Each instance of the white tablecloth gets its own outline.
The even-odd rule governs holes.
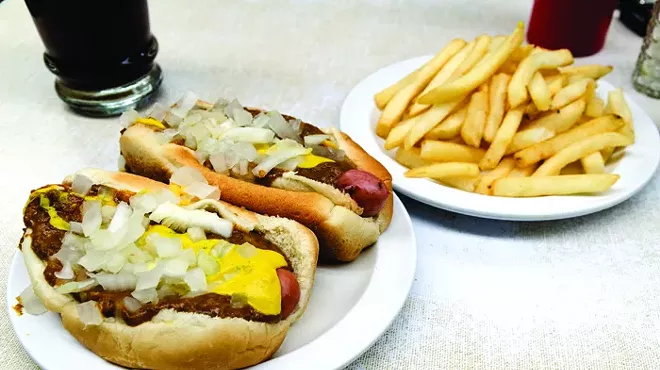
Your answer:
[[[503,368],[538,369],[595,368],[660,368],[660,234],[657,224],[660,219],[660,180],[655,179],[637,196],[615,208],[594,215],[566,221],[529,223],[487,221],[437,210],[404,198],[417,234],[419,255],[417,275],[408,301],[388,332],[349,369]],[[342,100],[356,83],[377,69],[397,61],[434,52],[454,37],[472,38],[482,33],[497,34],[510,33],[518,20],[527,21],[531,1],[519,0],[371,0],[357,1],[307,0],[195,1],[151,0],[152,28],[162,47],[157,59],[166,73],[161,102],[171,102],[187,89],[206,97],[237,96],[246,104],[276,108],[322,126],[337,123]],[[61,179],[63,175],[85,166],[116,167],[118,130],[115,120],[89,119],[72,114],[57,98],[52,87],[53,79],[41,61],[42,46],[22,0],[6,0],[0,4],[0,171],[4,176],[0,184],[0,296],[4,297],[8,268],[21,233],[21,208],[29,189]],[[660,103],[633,92],[629,79],[642,41],[614,20],[604,51],[587,60],[615,65],[615,70],[606,80],[624,87],[655,120],[660,123]],[[0,310],[0,368],[15,369],[36,367],[18,343],[4,310]]]

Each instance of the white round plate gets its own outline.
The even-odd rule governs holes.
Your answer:
[[[414,278],[416,263],[416,243],[410,218],[402,203],[395,194],[393,219],[390,226],[373,247],[363,252],[357,260],[348,264],[321,266],[317,269],[314,287],[307,310],[301,319],[291,327],[284,343],[272,359],[252,368],[263,370],[283,370],[336,369],[348,364],[371,346],[389,326],[400,310],[406,300]],[[18,315],[12,307],[17,303],[16,298],[30,282],[24,266],[22,255],[17,252],[10,268],[7,290],[7,308],[16,334],[29,355],[43,368],[49,370],[64,370],[84,368],[97,369],[122,369],[103,360],[81,345],[62,327],[59,315],[49,312],[40,316]]]
[[[375,127],[380,113],[374,103],[373,96],[378,92],[391,85],[429,60],[431,56],[424,56],[400,62],[381,69],[360,82],[349,94],[342,107],[340,121],[341,129],[349,135],[369,153],[389,170],[393,178],[393,185],[396,190],[412,198],[435,207],[472,216],[495,219],[519,221],[537,221],[570,218],[596,212],[616,205],[626,200],[642,189],[652,178],[660,161],[660,139],[657,128],[651,119],[629,96],[625,96],[633,115],[636,138],[635,144],[626,148],[625,153],[620,160],[607,166],[607,172],[614,172],[621,176],[618,182],[607,192],[596,195],[554,196],[527,198],[511,198],[488,196],[463,191],[439,184],[430,180],[404,177],[404,172],[408,169],[394,160],[394,150],[388,152],[384,148],[384,140],[375,135]],[[597,94],[606,101],[607,92],[615,88],[605,81],[599,80]]]

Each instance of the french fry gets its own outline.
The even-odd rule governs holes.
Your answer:
[[[608,93],[608,103],[607,110],[612,113],[621,117],[625,124],[621,129],[620,132],[635,141],[635,135],[633,127],[632,114],[627,103],[626,102],[621,88],[616,88],[618,89],[613,90]]]
[[[389,133],[384,144],[385,150],[390,150],[395,148],[401,145],[409,132],[414,126],[423,116],[418,116],[406,119],[395,126]]]
[[[477,177],[450,177],[439,180],[442,183],[458,189],[470,192],[474,192],[476,185],[480,178],[481,177],[475,176]]]
[[[566,75],[579,75],[588,78],[596,80],[608,74],[613,70],[613,66],[609,65],[586,65],[576,66],[572,65],[570,66],[562,67],[558,68],[559,72]]]
[[[573,62],[573,55],[566,49],[552,51],[545,51],[533,53],[523,60],[516,71],[513,75],[508,86],[508,100],[510,108],[516,107],[527,101],[528,96],[526,87],[536,72],[541,69],[549,69],[569,64]]]
[[[460,98],[485,82],[502,66],[517,47],[521,45],[524,37],[524,31],[522,23],[519,23],[516,29],[497,50],[481,60],[476,66],[459,78],[455,80],[437,87],[418,98],[418,102],[424,104],[437,104],[454,100]]]
[[[407,177],[422,177],[436,179],[442,179],[456,177],[477,177],[480,173],[478,166],[473,163],[448,162],[446,163],[435,163],[428,166],[414,168],[407,171],[404,175]]]
[[[508,61],[516,63],[518,63],[525,59],[531,53],[535,46],[531,45],[521,45],[513,51]]]
[[[417,72],[423,67],[420,68],[412,72],[394,84],[382,90],[374,95],[374,100],[376,105],[380,110],[384,109],[387,104],[397,92],[415,80]]]
[[[516,133],[513,138],[507,149],[507,154],[511,154],[519,151],[549,139],[573,127],[579,120],[585,108],[585,102],[581,99],[566,106],[555,113],[550,114],[533,121],[524,128]]]
[[[488,93],[487,88],[476,92],[471,97],[470,102],[467,109],[467,113],[465,121],[461,128],[461,136],[467,144],[479,149],[484,132],[488,110]]]
[[[503,120],[506,102],[506,91],[510,76],[503,73],[493,76],[489,88],[489,107],[483,137],[485,141],[492,142],[499,127]]]
[[[547,86],[551,96],[555,96],[564,86],[565,80],[563,76],[561,75],[556,75],[547,78],[546,81]]]
[[[597,174],[605,172],[605,163],[600,151],[588,155],[580,159],[580,162],[586,174]]]
[[[483,170],[490,170],[495,168],[505,154],[507,148],[514,136],[522,120],[524,107],[521,106],[508,111],[501,126],[497,132],[495,138],[484,156],[479,163],[479,167]]]
[[[467,43],[461,39],[454,39],[428,63],[422,67],[416,75],[414,81],[410,83],[397,92],[387,104],[383,110],[376,126],[376,133],[381,137],[386,137],[392,127],[399,122],[410,101],[424,88],[446,62],[462,48]]]
[[[500,178],[508,176],[515,166],[515,162],[513,158],[509,157],[505,157],[493,170],[486,174],[482,176],[475,189],[476,192],[481,194],[488,195],[492,194],[491,188],[494,181]]]
[[[592,97],[587,104],[585,112],[584,111],[585,116],[592,118],[597,118],[605,114],[605,104],[603,100],[597,97]]]
[[[539,111],[545,111],[549,109],[552,100],[552,96],[547,84],[541,73],[537,71],[532,77],[529,83],[528,88],[529,94],[533,102]]]
[[[455,162],[478,163],[483,157],[485,153],[485,150],[471,147],[470,146],[447,142],[430,140],[426,140],[422,142],[420,155],[423,159],[435,162]]]
[[[456,138],[460,134],[460,130],[466,117],[467,111],[467,106],[463,106],[450,115],[434,128],[426,134],[424,138],[430,140],[444,140]]]
[[[506,74],[510,76],[514,74],[517,69],[520,63],[509,60],[503,64],[498,70],[496,73],[502,73]]]
[[[590,84],[594,84],[594,81],[590,79],[585,79],[572,84],[568,85],[560,90],[552,99],[551,109],[559,109],[579,99],[584,96],[588,89]]]
[[[423,113],[423,117],[420,118],[412,128],[404,140],[404,146],[407,148],[411,148],[418,142],[428,133],[441,122],[458,106],[463,102],[463,98],[461,100],[435,105],[430,109]]]
[[[443,84],[453,77],[458,69],[466,64],[466,58],[471,55],[476,46],[477,42],[480,38],[474,39],[476,40],[471,41],[465,46],[447,62],[420,94],[420,96],[433,89],[434,88]],[[416,116],[427,110],[431,105],[413,102],[408,109],[409,116]]]
[[[416,148],[407,149],[400,147],[397,151],[395,155],[395,160],[402,165],[409,168],[415,168],[427,166],[433,164],[433,162],[422,159],[420,155],[420,149],[415,147]]]
[[[498,36],[493,36],[490,43],[488,47],[488,53],[491,53],[497,50],[503,43],[506,39],[508,35],[496,35]]]
[[[510,173],[509,173],[508,177],[528,177],[532,175],[538,167],[538,163],[523,167],[514,167]]]
[[[611,147],[610,148],[606,148],[602,150],[601,149],[601,154],[605,163],[607,163],[611,157],[615,149],[616,148]]]
[[[556,136],[515,153],[514,157],[518,166],[523,167],[551,157],[564,148],[572,144],[583,140],[590,136],[606,132],[610,132],[618,130],[624,124],[623,120],[612,115],[607,115],[594,119],[582,125],[573,128]]]
[[[559,175],[561,169],[570,163],[578,160],[590,154],[595,153],[601,155],[599,151],[605,148],[610,147],[626,146],[633,143],[628,137],[613,131],[594,135],[568,145],[546,160],[536,171],[532,176],[534,177]]]
[[[584,175],[568,175],[537,177],[511,177],[501,178],[494,182],[493,187],[493,195],[507,197],[530,197],[556,195],[565,195],[602,192],[610,189],[619,178],[619,175],[611,174],[586,174]]]

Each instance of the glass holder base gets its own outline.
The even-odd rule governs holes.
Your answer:
[[[100,117],[116,116],[131,108],[138,109],[148,104],[151,99],[158,89],[162,82],[162,71],[158,64],[154,63],[152,69],[145,75],[139,79],[121,86],[97,91],[88,91],[73,89],[65,85],[59,80],[55,80],[55,89],[58,95],[70,108],[78,113],[89,116]]]

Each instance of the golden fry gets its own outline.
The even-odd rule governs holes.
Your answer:
[[[410,101],[422,90],[449,59],[465,46],[466,42],[461,39],[454,39],[428,63],[422,67],[416,75],[415,79],[396,93],[383,110],[377,124],[376,133],[381,137],[386,137],[392,127],[399,122]]]
[[[527,101],[528,96],[526,87],[536,72],[541,69],[546,69],[555,68],[560,66],[569,64],[573,62],[573,55],[566,49],[552,51],[544,51],[533,53],[523,60],[512,77],[508,87],[508,99],[510,107],[516,107]]]
[[[389,133],[385,142],[384,147],[387,151],[395,148],[401,145],[411,129],[420,120],[422,116],[416,116],[418,117],[409,118],[401,122],[394,127]]]
[[[608,74],[613,70],[613,66],[609,65],[586,65],[578,66],[570,65],[572,66],[560,67],[559,69],[560,73],[567,75],[580,75],[592,79],[596,80]]]
[[[415,147],[416,148],[407,149],[400,147],[397,151],[395,155],[395,160],[402,165],[409,168],[415,168],[427,166],[432,164],[433,162],[422,159],[420,153],[420,149]]]
[[[483,158],[479,163],[479,167],[483,170],[490,170],[495,168],[505,154],[507,147],[512,140],[522,120],[524,107],[521,106],[516,108],[509,110],[506,115],[501,126],[497,132],[495,138]]]
[[[380,110],[384,109],[387,104],[397,92],[406,86],[414,81],[417,73],[422,67],[412,72],[394,84],[382,90],[374,96],[374,100],[376,105]]]
[[[462,125],[460,135],[467,144],[479,149],[484,132],[488,110],[488,91],[476,91],[471,97],[467,110],[467,115],[464,124]]]
[[[472,52],[476,46],[476,40],[472,40],[466,45],[445,64],[419,95],[420,96],[436,87],[441,85],[448,81],[454,74],[464,63],[466,59]],[[418,102],[413,102],[408,109],[409,116],[416,116],[427,110],[431,105],[416,103]]]
[[[509,61],[513,62],[518,63],[525,59],[531,53],[535,46],[527,44],[529,45],[522,45],[515,49],[509,58]]]
[[[565,80],[563,76],[561,75],[556,75],[554,76],[548,77],[546,80],[546,84],[548,85],[548,89],[553,97],[564,87]]]
[[[483,139],[488,142],[492,142],[504,116],[506,101],[506,91],[510,76],[503,73],[493,76],[489,88],[489,102],[488,113],[484,130]]]
[[[530,197],[554,195],[566,195],[588,193],[596,193],[608,190],[619,179],[619,175],[611,174],[587,174],[585,175],[568,175],[537,177],[508,177],[498,179],[493,185],[493,195],[507,197]]]
[[[538,163],[537,163],[524,167],[514,167],[510,173],[509,173],[508,177],[528,177],[532,175],[536,170],[538,167]]]
[[[548,86],[546,82],[541,73],[537,71],[532,77],[529,83],[528,88],[529,93],[533,102],[539,111],[545,111],[549,109],[552,100],[552,96]]]
[[[605,114],[605,104],[603,100],[599,98],[594,96],[587,103],[586,109],[584,113],[587,117],[593,118],[597,118]]]
[[[426,134],[424,138],[430,140],[444,140],[456,138],[459,134],[467,114],[467,106],[463,106],[457,110]]]
[[[479,175],[475,177],[450,177],[439,180],[442,183],[449,186],[462,190],[470,192],[474,192],[476,185],[480,178]]]
[[[622,88],[618,88],[613,90],[608,93],[608,103],[607,110],[612,113],[621,117],[625,124],[622,128],[620,132],[630,138],[634,141],[635,137],[633,126],[632,114],[629,107],[624,98]]]
[[[590,174],[597,174],[605,172],[605,162],[600,152],[596,152],[588,155],[580,159],[580,162],[583,168],[585,173]]]
[[[559,112],[550,114],[533,121],[523,129],[516,133],[507,150],[507,154],[514,153],[531,146],[549,139],[573,127],[579,120],[585,108],[585,104],[584,100],[578,100],[559,110]]]
[[[594,135],[568,145],[546,160],[537,170],[532,176],[534,177],[559,175],[562,168],[571,163],[590,154],[595,153],[601,155],[599,151],[605,148],[610,147],[626,146],[632,144],[632,141],[624,135],[614,132],[608,132]]]
[[[421,96],[417,101],[424,104],[436,104],[454,100],[460,98],[488,80],[506,61],[514,50],[522,43],[524,36],[524,31],[522,23],[519,23],[516,29],[505,41],[498,49],[481,60],[476,66],[459,78],[436,88]]]
[[[483,157],[485,153],[485,150],[471,147],[470,146],[447,142],[439,141],[426,140],[422,142],[420,154],[423,159],[436,162],[457,162],[478,163]]]
[[[607,163],[611,157],[615,149],[616,148],[611,147],[610,148],[606,148],[602,150],[601,149],[601,154],[605,163]]]
[[[568,85],[560,90],[552,99],[551,109],[559,109],[579,99],[584,96],[588,89],[590,84],[594,84],[594,81],[589,79],[587,80],[582,80],[572,84]]]
[[[457,101],[435,105],[430,109],[422,114],[422,116],[411,129],[404,141],[404,146],[407,148],[411,148],[418,142],[428,133],[441,122],[458,106],[462,103],[462,99],[461,101]]]
[[[492,195],[492,190],[491,188],[494,181],[500,178],[508,176],[515,166],[515,162],[513,158],[509,157],[505,157],[498,165],[497,167],[488,173],[482,176],[476,187],[475,192],[486,195]]]
[[[448,162],[446,163],[436,163],[426,166],[408,170],[404,175],[407,177],[425,177],[435,179],[442,179],[456,177],[477,177],[480,173],[478,166],[473,163]]]
[[[591,136],[602,133],[616,131],[624,124],[623,120],[612,115],[605,115],[588,122],[582,125],[575,127],[548,140],[539,143],[515,153],[514,157],[518,166],[523,167],[553,156],[564,148],[572,144],[583,140]]]

